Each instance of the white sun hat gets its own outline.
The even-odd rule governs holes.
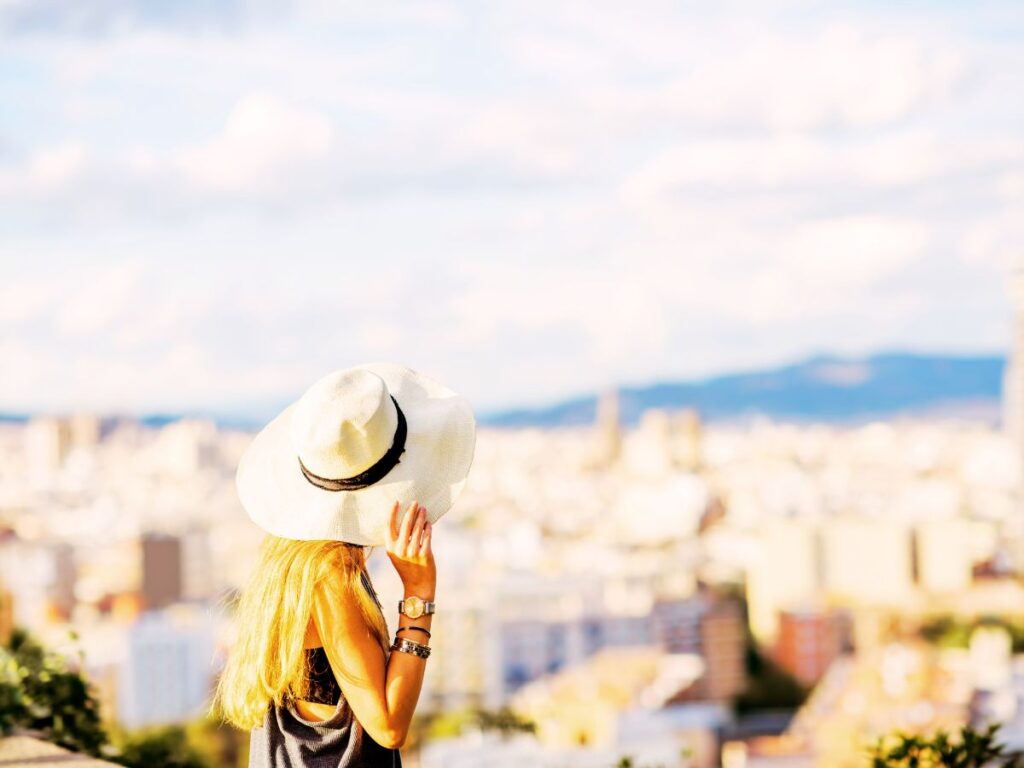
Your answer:
[[[475,451],[475,418],[469,401],[431,378],[402,365],[378,362],[337,370],[320,379],[260,431],[242,455],[236,475],[236,487],[244,509],[259,527],[279,537],[302,540],[329,539],[370,546],[385,545],[391,507],[399,501],[399,523],[413,500],[425,507],[431,524],[448,511],[464,487]]]

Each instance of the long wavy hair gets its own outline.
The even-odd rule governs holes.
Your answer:
[[[282,706],[290,699],[304,698],[308,693],[308,678],[303,647],[311,612],[314,589],[329,575],[341,572],[343,585],[354,591],[361,610],[386,655],[389,647],[388,629],[379,608],[360,581],[366,562],[366,552],[362,546],[329,540],[298,541],[267,534],[260,546],[258,561],[249,581],[239,597],[234,618],[238,634],[219,679],[211,707],[211,712],[241,729],[248,730],[260,726],[270,705]]]

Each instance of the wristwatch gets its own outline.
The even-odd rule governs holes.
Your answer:
[[[431,601],[426,601],[419,597],[415,596],[410,596],[398,602],[398,611],[410,618],[417,618],[426,614],[431,614],[435,613],[435,602]]]

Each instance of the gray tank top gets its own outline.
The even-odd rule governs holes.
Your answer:
[[[342,694],[333,715],[328,720],[312,721],[304,719],[290,702],[282,707],[271,705],[266,714],[263,726],[252,729],[250,737],[249,768],[402,768],[400,750],[386,748],[377,743],[361,726]],[[363,570],[362,582],[380,608],[380,602],[369,581],[368,574]]]

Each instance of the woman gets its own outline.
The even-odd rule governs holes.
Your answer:
[[[253,575],[238,604],[238,638],[220,678],[214,704],[227,721],[250,731],[250,766],[330,766],[398,766],[430,654],[436,578],[431,541],[433,523],[448,510],[465,484],[475,445],[475,420],[467,401],[437,382],[405,367],[377,362],[335,372],[319,380],[257,435],[241,459],[236,480],[240,499],[251,518],[267,531]],[[366,547],[383,545],[404,587],[394,642],[389,645],[387,623],[366,569]]]

